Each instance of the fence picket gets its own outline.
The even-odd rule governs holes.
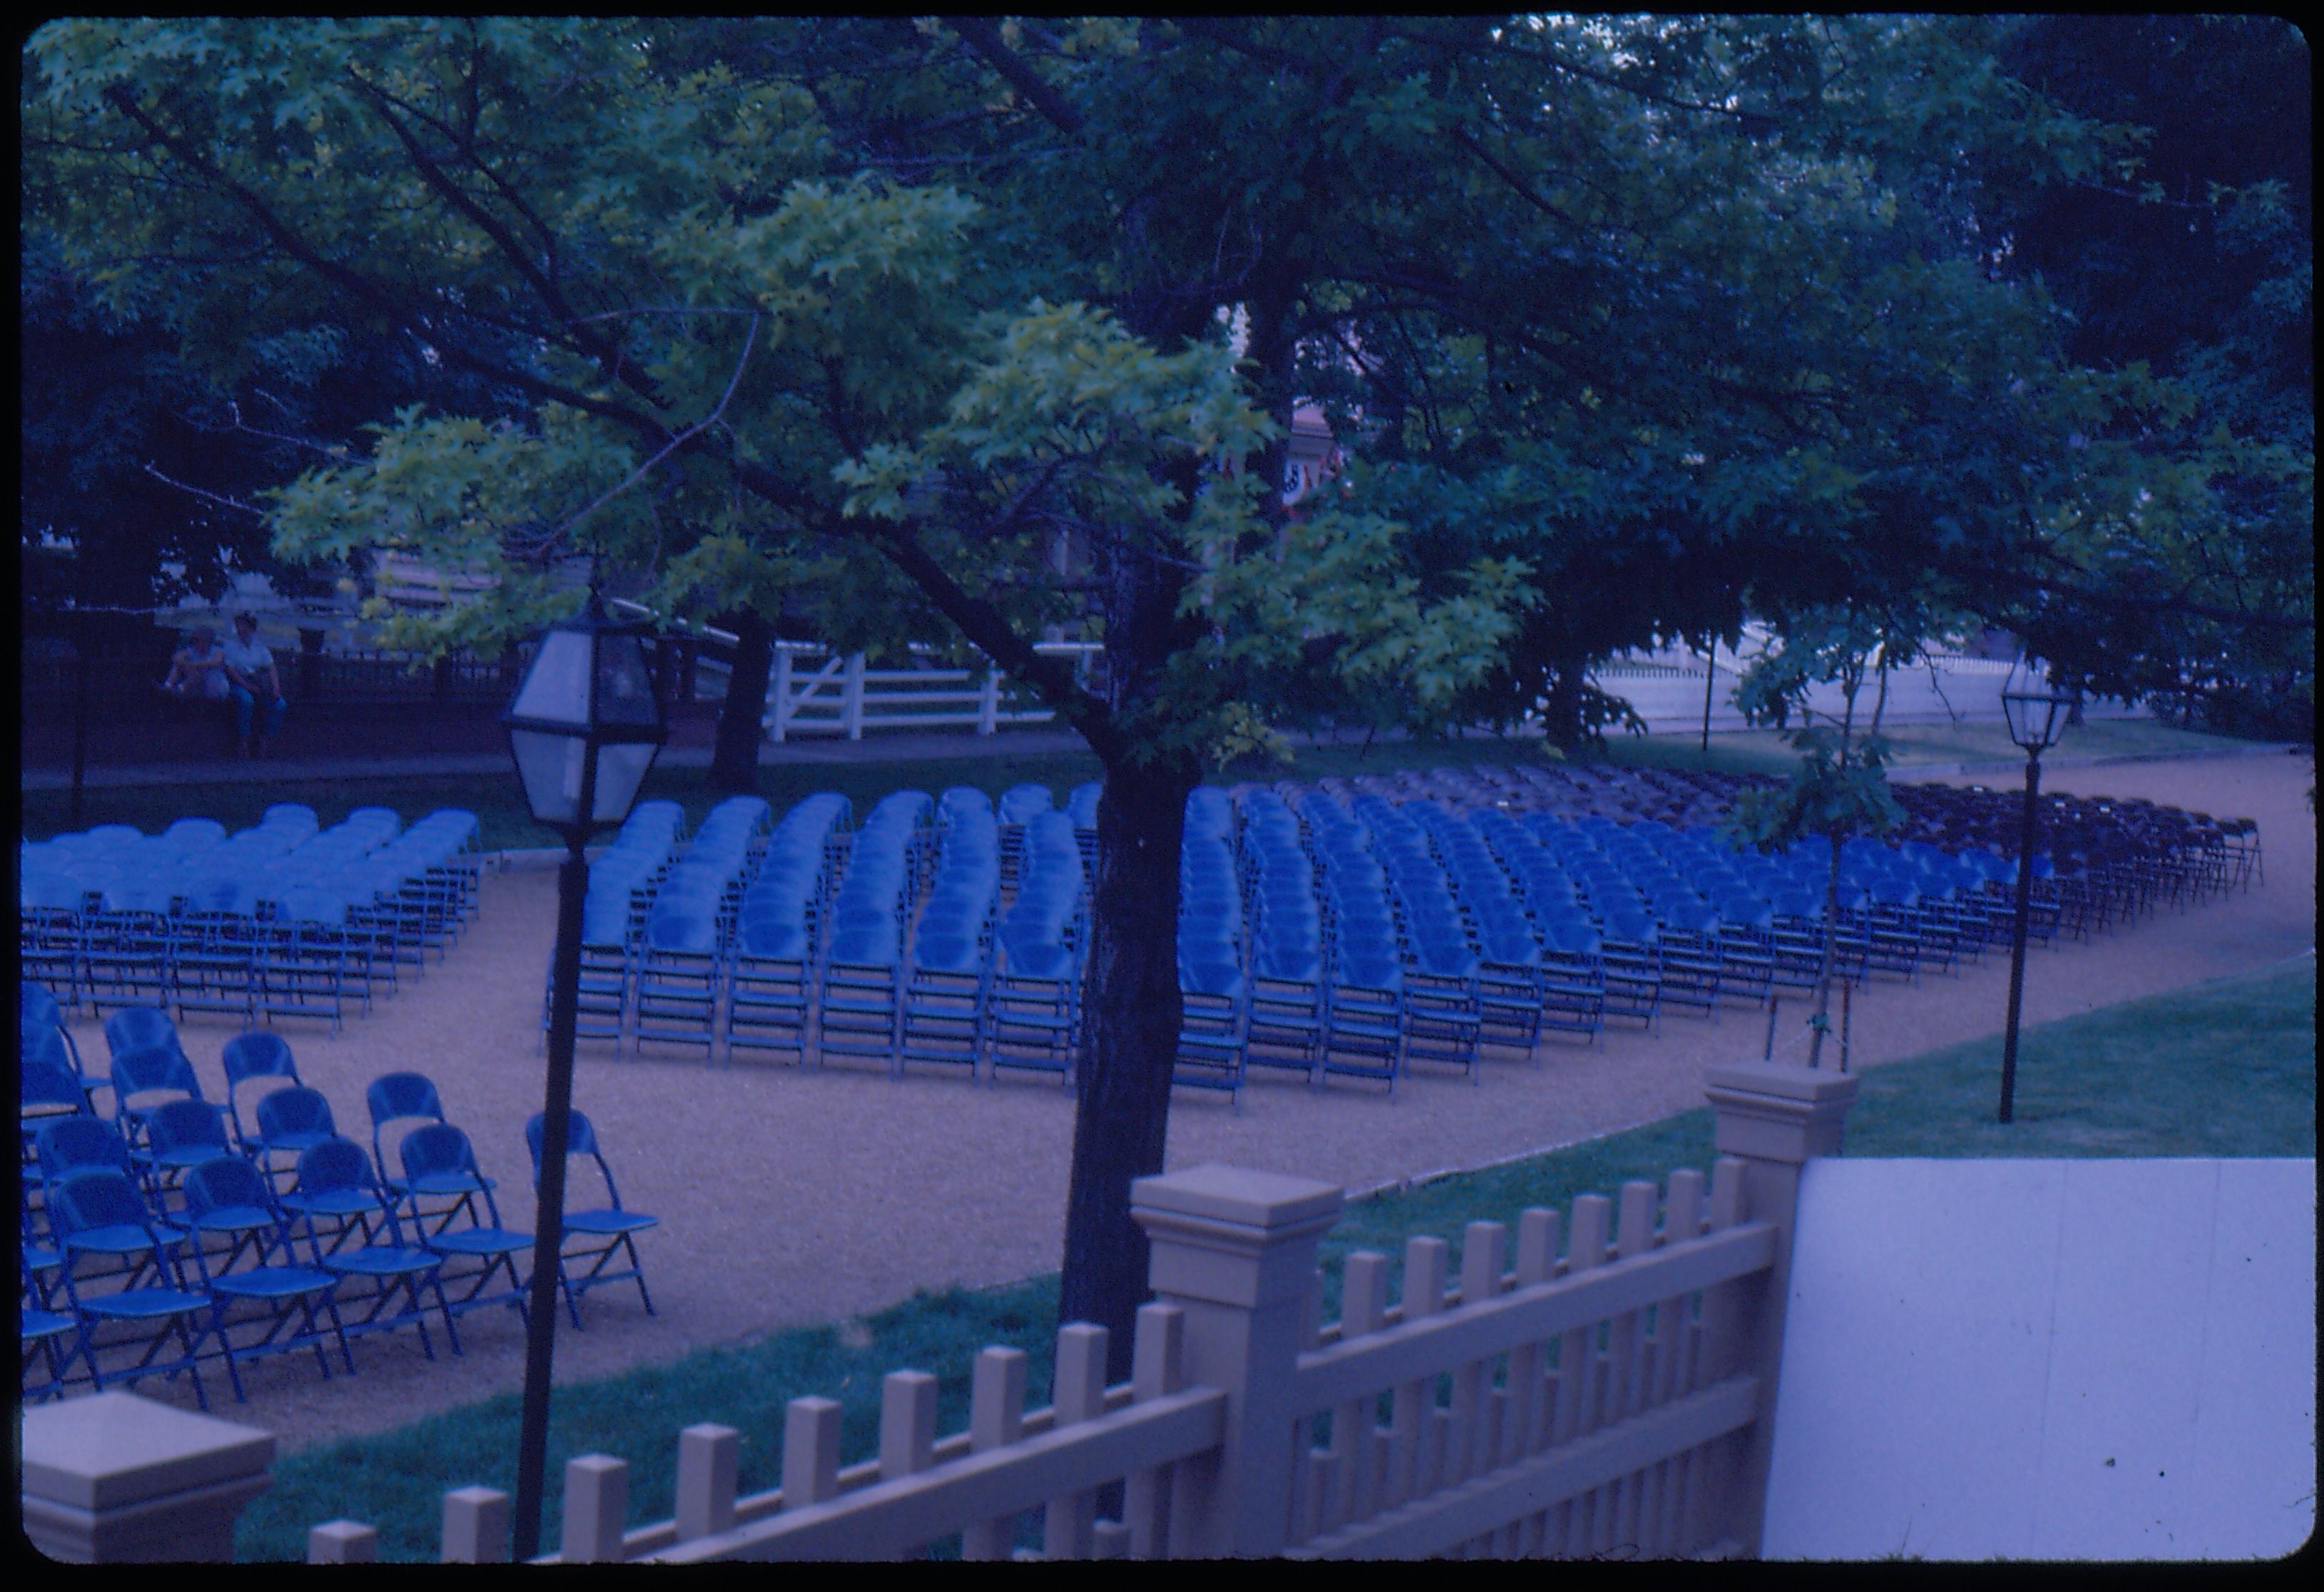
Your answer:
[[[1606,1406],[1601,1421],[1609,1426],[1633,1414],[1640,1407],[1639,1390],[1645,1369],[1646,1310],[1618,1313],[1609,1327]],[[1626,1180],[1619,1199],[1616,1248],[1618,1259],[1643,1254],[1654,1246],[1659,1189],[1651,1181]],[[1636,1519],[1639,1500],[1637,1476],[1624,1476],[1599,1494],[1595,1505],[1598,1518],[1596,1546],[1601,1550],[1636,1551]]]
[[[1461,1440],[1449,1482],[1458,1483],[1491,1468],[1495,1451],[1490,1400],[1492,1362],[1489,1359],[1467,1365],[1455,1372],[1453,1393],[1456,1429]],[[1501,1293],[1506,1227],[1499,1221],[1474,1221],[1463,1229],[1462,1300],[1464,1307],[1490,1300]]]
[[[1543,1422],[1549,1401],[1542,1345],[1528,1342],[1509,1351],[1507,1377],[1508,1402],[1497,1433],[1492,1462],[1496,1468],[1536,1453],[1543,1439]],[[1560,1217],[1556,1210],[1536,1207],[1520,1213],[1516,1250],[1515,1285],[1523,1289],[1550,1281],[1555,1275]],[[1531,1546],[1527,1540],[1530,1522],[1519,1520],[1495,1533],[1492,1552],[1501,1559],[1522,1557]]]
[[[509,1497],[506,1493],[479,1486],[449,1490],[444,1495],[441,1522],[441,1561],[447,1563],[507,1563],[511,1554]]]
[[[1377,1510],[1381,1494],[1381,1445],[1377,1421],[1377,1400],[1366,1398],[1345,1402],[1334,1408],[1332,1422],[1333,1449],[1342,1463],[1343,1488],[1342,1505],[1325,1529],[1369,1517]],[[1357,1250],[1347,1256],[1342,1272],[1341,1339],[1343,1343],[1378,1331],[1385,1316],[1388,1257],[1376,1252]]]
[[[841,1408],[835,1401],[813,1395],[793,1399],[787,1404],[782,1463],[784,1508],[794,1509],[829,1499],[837,1493],[841,1430]]]
[[[564,1564],[620,1562],[623,1558],[622,1538],[627,1513],[629,1468],[625,1460],[594,1453],[569,1459],[565,1467],[565,1486],[559,1560]]]
[[[1141,1306],[1137,1315],[1133,1348],[1132,1397],[1138,1402],[1177,1393],[1184,1385],[1185,1320],[1181,1307],[1157,1302]],[[1128,1553],[1137,1560],[1157,1560],[1168,1556],[1167,1530],[1171,1474],[1166,1466],[1134,1469],[1124,1481],[1124,1523],[1129,1530]]]
[[[1736,1317],[1733,1308],[1734,1284],[1704,1289],[1687,1356],[1691,1387],[1699,1388],[1709,1384],[1731,1368]],[[1691,1553],[1707,1540],[1710,1512],[1714,1504],[1717,1452],[1733,1450],[1732,1439],[1692,1449],[1687,1457],[1681,1508],[1680,1539]],[[1745,1163],[1730,1155],[1714,1162],[1702,1226],[1706,1233],[1726,1230],[1742,1221],[1745,1208]]]
[[[1286,1546],[1296,1546],[1310,1539],[1320,1528],[1323,1492],[1328,1482],[1317,1460],[1328,1458],[1328,1452],[1317,1449],[1313,1440],[1312,1421],[1301,1420],[1293,1442],[1289,1520],[1287,1523]],[[1313,1350],[1321,1345],[1324,1279],[1320,1267],[1313,1271],[1304,1301],[1299,1343],[1302,1353]]]
[[[1382,1502],[1384,1507],[1395,1507],[1422,1493],[1434,1430],[1434,1376],[1414,1376],[1397,1386],[1394,1393],[1388,1481]],[[1438,1314],[1443,1303],[1447,1246],[1443,1239],[1428,1236],[1413,1236],[1406,1242],[1401,1304],[1403,1322],[1407,1324]]]
[[[319,1524],[309,1529],[307,1564],[374,1564],[377,1555],[377,1530],[368,1524],[343,1519]]]
[[[981,1351],[973,1367],[971,1401],[970,1451],[982,1454],[1017,1442],[1022,1431],[1026,1383],[1026,1356],[1020,1349],[990,1346]],[[1014,1517],[972,1523],[964,1530],[962,1551],[964,1561],[1007,1560],[1012,1545]]]
[[[1652,1379],[1644,1400],[1647,1407],[1657,1407],[1690,1390],[1683,1383],[1691,1334],[1692,1294],[1681,1293],[1661,1301],[1655,1309],[1656,1325],[1652,1357]],[[1676,1455],[1648,1468],[1641,1513],[1642,1551],[1651,1556],[1668,1550],[1677,1536],[1671,1519],[1671,1501],[1679,1490],[1683,1460]],[[1704,1177],[1694,1169],[1675,1169],[1667,1180],[1662,1243],[1665,1248],[1700,1237]]]
[[[1061,1328],[1057,1337],[1054,1388],[1055,1430],[1060,1430],[1103,1414],[1108,1333],[1105,1328],[1087,1323],[1072,1323]],[[1094,1490],[1081,1490],[1053,1499],[1046,1508],[1043,1557],[1052,1560],[1089,1559],[1094,1551]]]
[[[675,1522],[677,1539],[682,1541],[730,1530],[734,1523],[741,1434],[733,1428],[710,1422],[687,1427],[679,1435]]]
[[[1594,1428],[1598,1326],[1594,1323],[1565,1332],[1561,1337],[1550,1446],[1564,1445]],[[1611,1202],[1595,1194],[1577,1197],[1572,1202],[1565,1275],[1572,1277],[1606,1263]],[[1540,1550],[1552,1556],[1569,1556],[1587,1551],[1589,1513],[1587,1495],[1559,1503],[1543,1515],[1546,1535]]]

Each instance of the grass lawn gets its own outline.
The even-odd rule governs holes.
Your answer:
[[[2315,971],[2311,957],[2252,976],[2144,999],[2024,1032],[2014,1125],[1997,1125],[1998,1041],[1958,1045],[1866,1072],[1847,1126],[1847,1153],[1858,1156],[2313,1156],[2315,1152]],[[632,1523],[668,1517],[673,1507],[677,1431],[689,1423],[715,1420],[743,1430],[740,1486],[745,1493],[779,1486],[781,1416],[788,1399],[812,1393],[839,1399],[850,1460],[876,1449],[881,1375],[911,1366],[940,1378],[939,1432],[964,1426],[971,1362],[979,1347],[1005,1342],[1027,1351],[1030,1407],[1047,1402],[1057,1282],[1053,1275],[1001,1288],[920,1295],[858,1322],[785,1330],[740,1347],[712,1350],[558,1393],[549,1437],[551,1494],[544,1541],[556,1542],[557,1479],[567,1457],[598,1449],[630,1459]],[[512,1393],[379,1435],[290,1453],[243,1519],[236,1550],[242,1560],[299,1560],[309,1525],[345,1514],[379,1526],[383,1558],[432,1560],[443,1490],[475,1482],[512,1489],[518,1397]],[[1340,1261],[1354,1248],[1399,1254],[1406,1235],[1433,1232],[1452,1241],[1456,1276],[1462,1225],[1487,1217],[1510,1224],[1526,1206],[1569,1207],[1572,1197],[1711,1162],[1711,1113],[1704,1108],[1487,1171],[1458,1174],[1355,1203],[1323,1243],[1327,1320],[1336,1315]]]
[[[477,813],[486,850],[552,847],[558,838],[531,823],[512,773],[84,789],[83,827],[124,822],[154,833],[182,816],[208,816],[235,830],[256,823],[267,807],[281,801],[307,803],[327,827],[358,806],[384,804],[411,820],[438,807],[461,807]],[[996,797],[1018,782],[1045,783],[1059,793],[1101,774],[1098,761],[1089,754],[1003,753],[954,758],[762,765],[760,790],[779,812],[813,791],[835,790],[850,797],[859,816],[895,788],[971,785]],[[1213,782],[1340,776],[1415,768],[1542,761],[1544,743],[1537,739],[1470,736],[1437,741],[1352,740],[1299,746],[1288,764],[1247,763],[1212,777]],[[1740,773],[1787,773],[1795,757],[1774,731],[1714,734],[1708,754],[1687,735],[1613,736],[1595,760],[1624,767],[1708,768]],[[2063,751],[2068,756],[2199,755],[2240,745],[2222,737],[2173,729],[2149,720],[2096,720],[2074,733]],[[1897,766],[2019,758],[1999,727],[1920,726],[1897,732]],[[649,776],[642,795],[680,801],[694,824],[720,799],[704,768],[664,767]],[[42,839],[68,828],[69,791],[42,790],[20,791],[21,834]]]

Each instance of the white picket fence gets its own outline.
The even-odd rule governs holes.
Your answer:
[[[978,735],[992,735],[1003,725],[1048,723],[1055,712],[991,665],[981,670],[926,668],[872,670],[862,653],[836,655],[820,643],[778,642],[763,722],[770,740],[778,744],[798,736],[825,735],[861,740],[866,729],[972,727]],[[1037,653],[1072,660],[1077,682],[1088,687],[1102,661],[1102,645],[1092,643],[1037,643]]]
[[[1542,1208],[1521,1214],[1512,1259],[1501,1223],[1467,1224],[1458,1282],[1447,1278],[1448,1245],[1432,1235],[1406,1240],[1400,1302],[1388,1304],[1388,1257],[1358,1251],[1344,1263],[1340,1320],[1323,1325],[1317,1245],[1342,1213],[1341,1189],[1308,1180],[1211,1165],[1138,1181],[1132,1211],[1149,1239],[1152,1302],[1139,1311],[1130,1381],[1107,1386],[1105,1329],[1074,1323],[1058,1333],[1052,1405],[1028,1412],[1023,1352],[988,1347],[974,1363],[968,1430],[938,1439],[936,1378],[904,1369],[884,1378],[877,1456],[842,1466],[840,1405],[815,1396],[791,1402],[783,1425],[779,1489],[737,1496],[740,1431],[705,1424],[680,1433],[674,1518],[628,1527],[628,1465],[590,1454],[567,1464],[561,1548],[548,1562],[903,1559],[957,1539],[963,1559],[1731,1557],[1757,1550],[1801,1163],[1838,1150],[1853,1078],[1754,1064],[1710,1071],[1720,1158],[1709,1180],[1692,1170],[1574,1200],[1569,1217]],[[447,1562],[506,1559],[506,1495],[466,1487],[444,1496],[442,1556]],[[373,1528],[343,1519],[309,1532],[309,1561],[353,1561],[376,1554]],[[1041,1512],[1039,1550],[1014,1548],[1019,1518]],[[1122,1482],[1120,1516],[1097,1517],[1099,1489]]]

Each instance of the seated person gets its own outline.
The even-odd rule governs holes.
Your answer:
[[[161,683],[161,689],[183,699],[223,703],[230,691],[223,653],[215,643],[215,632],[208,625],[198,625],[189,633],[185,643],[172,655],[170,673]]]
[[[233,637],[223,647],[223,656],[242,756],[254,755],[253,715],[263,706],[263,717],[259,719],[254,743],[256,755],[265,756],[269,740],[279,729],[288,707],[270,650],[258,640],[255,616],[246,612],[235,615]]]

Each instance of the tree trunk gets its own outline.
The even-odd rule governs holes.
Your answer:
[[[719,715],[710,778],[714,789],[733,793],[755,794],[758,789],[758,752],[764,733],[762,720],[773,653],[771,626],[757,611],[745,609],[730,617],[738,636],[726,695]]]
[[[1582,724],[1581,691],[1587,662],[1580,657],[1562,657],[1554,661],[1550,669],[1542,712],[1545,736],[1549,744],[1569,753],[1580,750],[1585,739]]]
[[[1109,1378],[1120,1381],[1129,1375],[1135,1312],[1148,1296],[1148,1243],[1129,1213],[1131,1181],[1163,1170],[1170,1088],[1182,1006],[1176,974],[1176,906],[1185,801],[1200,774],[1190,757],[1162,765],[1109,770],[1100,807],[1091,953],[1086,982],[1059,1320],[1093,1322],[1109,1328]]]

